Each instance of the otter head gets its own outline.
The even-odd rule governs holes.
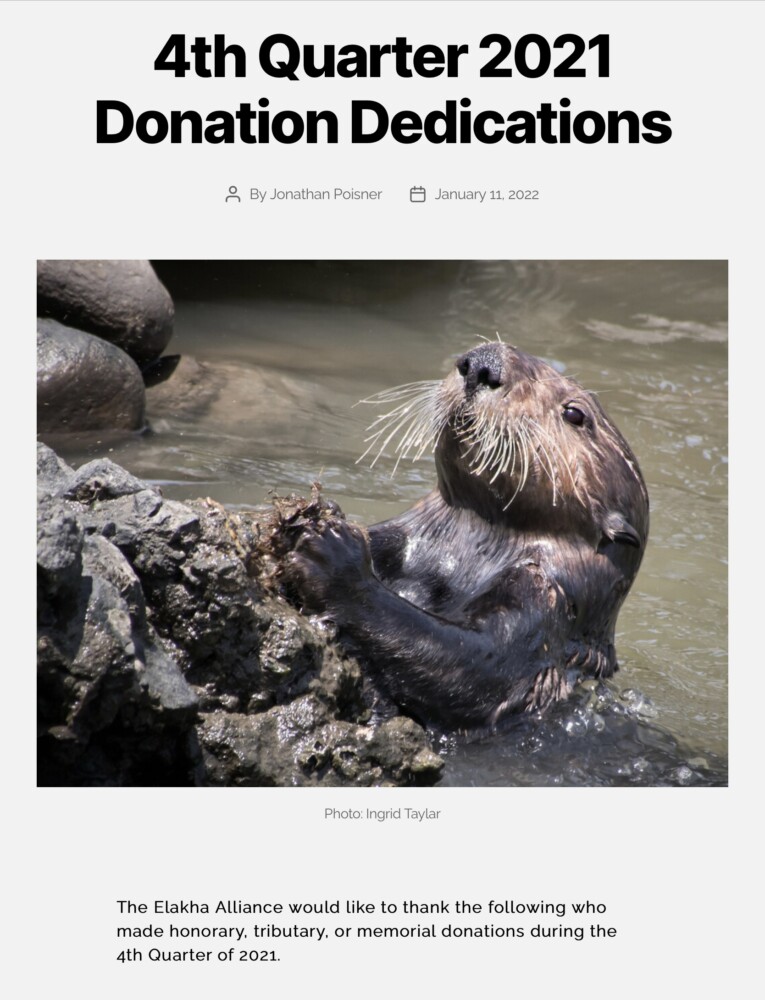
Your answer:
[[[397,404],[371,424],[368,451],[377,451],[377,458],[396,437],[399,458],[417,457],[434,447],[440,495],[449,506],[471,510],[489,523],[538,536],[554,535],[607,557],[628,585],[637,571],[648,536],[648,494],[634,454],[594,395],[538,358],[505,344],[487,342],[460,356],[445,380],[411,383],[381,393],[364,402]]]
[[[636,573],[648,535],[648,500],[646,488],[633,453],[594,395],[544,362],[513,347],[500,343],[485,343],[460,357],[438,391],[438,412],[444,416],[435,451],[440,493],[450,506],[470,508],[489,521],[533,533],[580,536],[599,552],[612,545],[628,576]]]

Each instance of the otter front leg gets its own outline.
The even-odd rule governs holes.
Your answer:
[[[283,575],[289,586],[296,591],[304,610],[317,613],[327,612],[341,624],[339,610],[352,599],[354,593],[363,590],[366,582],[373,577],[367,536],[362,529],[338,518],[334,518],[321,524],[319,528],[305,530],[292,553],[288,556]]]
[[[508,712],[521,707],[537,673],[552,666],[542,627],[528,629],[528,618],[520,634],[518,613],[505,608],[469,628],[422,610],[391,591],[374,574],[364,531],[339,520],[327,524],[321,532],[306,532],[289,558],[284,574],[306,610],[328,614],[338,625],[341,639],[360,655],[395,703],[422,721],[454,727],[492,724]]]

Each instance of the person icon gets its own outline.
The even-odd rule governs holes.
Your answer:
[[[229,186],[229,193],[225,200],[226,202],[233,201],[240,202],[241,199],[237,192],[237,186]]]

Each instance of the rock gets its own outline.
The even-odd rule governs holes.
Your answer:
[[[83,529],[74,515],[55,502],[52,496],[42,496],[38,503],[37,553],[38,573],[38,586],[42,588],[51,596],[74,589],[78,582],[82,572]]]
[[[172,336],[174,309],[172,300],[147,260],[43,260],[38,262],[38,315],[56,319],[62,323],[95,335],[120,347],[141,366],[159,357]]]
[[[37,488],[39,497],[48,494],[60,497],[67,489],[71,478],[75,473],[51,448],[38,441],[37,450]]]
[[[68,499],[88,504],[96,500],[115,499],[150,490],[148,484],[138,479],[110,460],[106,459],[96,459],[82,466],[76,472],[70,469],[63,495]]]
[[[207,412],[214,401],[218,399],[225,385],[225,380],[214,367],[185,354],[180,359],[171,377],[155,385],[148,386],[147,398],[151,417],[188,418],[202,415]]]
[[[315,488],[310,499],[285,498],[269,512],[234,513],[209,500],[184,503],[166,500],[160,492],[104,458],[72,470],[44,445],[38,445],[38,617],[39,781],[44,784],[125,784],[320,785],[433,784],[441,773],[441,759],[431,751],[426,732],[409,719],[395,717],[379,723],[377,695],[357,662],[335,646],[324,626],[299,614],[279,595],[276,566],[303,522],[338,512]]]
[[[141,374],[135,362],[117,347],[87,333],[66,327],[51,319],[38,321],[37,346],[37,410],[38,432],[44,434],[105,429],[138,430],[144,425],[145,392]]]
[[[376,729],[335,719],[316,697],[308,695],[254,717],[236,714],[203,716],[199,731],[204,760],[199,773],[205,783],[237,785],[305,786],[320,785],[327,787],[415,784],[432,784],[440,774],[442,762],[430,749],[425,732],[410,720],[391,720]]]
[[[198,697],[150,625],[140,583],[129,563],[117,548],[100,535],[87,534],[71,508],[60,498],[47,496],[38,504],[38,716],[40,733],[39,780],[42,784],[136,784],[138,773],[152,775],[146,783],[167,783],[166,760],[172,758],[175,772],[190,776],[193,763],[186,750],[180,750],[196,717]]]

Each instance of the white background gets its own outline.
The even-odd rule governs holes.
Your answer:
[[[487,991],[504,995],[607,997],[748,995],[757,982],[760,846],[762,617],[761,444],[762,394],[762,196],[760,3],[62,3],[3,4],[4,292],[6,307],[6,525],[4,580],[7,804],[5,856],[9,864],[7,955],[20,966],[14,994],[128,998],[172,989],[191,999],[230,989],[247,996],[408,996],[425,989],[447,998]],[[34,583],[32,570],[34,379],[34,261],[45,257],[135,258],[727,258],[730,262],[731,342],[731,784],[729,789],[488,789],[329,791],[194,789],[35,789],[32,725]],[[286,947],[274,965],[121,965],[115,961],[116,899],[332,899],[346,895],[369,900],[591,899],[605,902],[618,936],[611,941],[323,944]],[[118,98],[138,110],[232,108],[263,96],[276,108],[335,108],[346,121],[351,98],[371,97],[394,109],[430,110],[459,97],[507,113],[570,96],[573,110],[667,110],[674,136],[664,145],[401,145],[390,141],[368,146],[95,144],[95,101]],[[291,83],[263,78],[256,63],[259,40],[276,30],[315,43],[383,43],[405,34],[412,43],[469,43],[459,79],[320,80]],[[488,32],[611,35],[611,78],[479,81],[479,39]],[[152,70],[155,57],[173,32],[209,36],[222,33],[249,53],[247,79],[179,79]],[[385,188],[383,204],[225,206],[228,185]],[[543,192],[539,203],[513,207],[409,205],[405,194],[411,184],[461,188],[531,187]],[[441,808],[439,822],[399,825],[324,821],[326,806]]]

